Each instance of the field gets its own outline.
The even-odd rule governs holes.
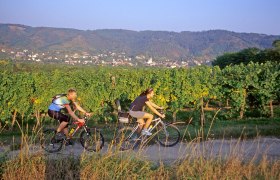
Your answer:
[[[2,130],[0,138],[1,142],[1,152],[0,158],[1,168],[0,172],[3,179],[104,179],[213,179],[279,179],[280,157],[278,150],[280,147],[279,135],[280,129],[280,119],[278,115],[278,108],[276,108],[276,118],[251,118],[240,120],[221,120],[222,114],[216,116],[216,119],[209,119],[202,130],[198,123],[194,118],[193,122],[184,121],[195,114],[183,111],[178,113],[178,122],[184,122],[184,124],[178,123],[181,134],[184,134],[179,145],[169,148],[164,148],[152,143],[148,146],[139,150],[122,152],[115,149],[110,142],[112,142],[117,126],[116,124],[91,124],[100,128],[105,137],[106,144],[102,151],[98,153],[88,153],[83,150],[80,144],[76,142],[73,147],[66,147],[61,153],[53,154],[49,154],[40,149],[34,140],[34,135],[32,131],[32,123],[27,131],[27,124],[14,128],[14,131]],[[47,121],[46,126],[54,126],[51,121]],[[213,113],[209,112],[208,116],[213,118]],[[22,135],[27,140],[22,142]]]
[[[242,138],[251,139],[260,136],[267,137],[276,137],[280,138],[280,107],[274,107],[275,111],[275,118],[260,117],[258,118],[254,117],[250,117],[240,120],[238,119],[224,120],[223,112],[219,112],[215,117],[215,112],[206,112],[207,121],[202,129],[199,124],[199,120],[196,112],[188,112],[184,111],[178,112],[177,122],[175,122],[179,129],[181,134],[183,135],[181,139],[183,142],[187,142],[192,141],[198,137],[204,140],[211,139],[233,139]],[[15,126],[12,131],[3,127],[1,131],[0,141],[2,146],[7,145],[11,145],[11,147],[16,146],[14,147],[19,147],[21,142],[21,134],[22,136],[21,128],[24,127],[23,130],[30,135],[34,133],[32,127],[35,126],[36,121],[30,121],[30,124],[22,124],[25,122],[20,122],[19,126]],[[105,136],[105,141],[108,142],[112,141],[118,129],[119,125],[117,122],[108,124],[100,123],[96,119],[92,118],[89,122],[89,126],[94,126],[99,128]],[[41,123],[45,127],[57,127],[57,122],[48,117]],[[172,122],[172,117],[167,111],[167,118],[164,120],[167,122]],[[10,144],[14,141],[14,146]]]
[[[218,114],[213,114],[216,112],[206,112],[206,122],[203,128],[200,125],[196,112],[180,111],[177,114],[177,125],[183,135],[179,144],[173,147],[168,148],[164,148],[153,142],[147,146],[140,150],[128,151],[123,152],[116,149],[112,142],[119,125],[114,123],[104,124],[92,119],[90,126],[96,126],[101,130],[105,137],[105,146],[99,153],[89,153],[84,151],[80,144],[76,141],[74,146],[64,148],[61,152],[53,154],[46,153],[41,149],[36,140],[36,133],[33,128],[36,124],[36,120],[29,123],[20,122],[12,130],[2,128],[0,139],[1,144],[0,149],[0,168],[1,178],[6,179],[117,179],[280,179],[280,155],[279,151],[280,145],[280,108],[275,106],[275,118],[263,117],[225,120],[223,112],[218,112]],[[55,127],[57,124],[50,119],[46,118],[42,125],[48,127]],[[167,113],[167,117],[166,121],[172,121],[171,115]]]
[[[229,66],[223,69],[204,66],[186,69],[133,68],[85,67],[79,67],[24,64],[1,61],[0,86],[0,115],[0,179],[280,179],[280,156],[279,152],[280,144],[279,70],[280,66],[269,62],[263,64],[251,63],[247,65]],[[131,102],[146,87],[153,87],[156,92],[155,103],[167,108],[165,121],[174,122],[179,129],[181,134],[180,143],[173,147],[163,148],[153,141],[141,149],[123,152],[118,150],[113,142],[119,126],[117,122],[115,100],[119,99],[125,111]],[[105,146],[100,152],[94,153],[85,152],[77,140],[73,147],[63,147],[62,152],[51,154],[46,153],[39,145],[38,138],[42,129],[48,127],[57,127],[57,122],[46,116],[46,111],[53,95],[66,91],[65,87],[69,88],[78,86],[78,101],[86,109],[95,114],[90,118],[88,126],[98,126],[105,138]],[[69,77],[62,76],[68,72]]]

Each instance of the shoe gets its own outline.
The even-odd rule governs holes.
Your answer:
[[[73,139],[67,139],[65,144],[66,146],[71,145],[73,145],[74,144],[72,140]]]
[[[142,130],[141,135],[145,135],[150,136],[153,134],[147,130]]]
[[[55,140],[60,141],[64,139],[65,139],[66,136],[63,134],[65,133],[59,132],[57,134],[56,132],[55,139]]]

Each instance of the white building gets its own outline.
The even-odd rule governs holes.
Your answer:
[[[153,59],[151,58],[149,58],[149,61],[148,59],[147,64],[152,64],[153,63]]]

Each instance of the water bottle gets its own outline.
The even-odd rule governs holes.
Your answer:
[[[69,133],[69,135],[70,137],[73,133],[75,129],[72,127]]]
[[[151,130],[153,127],[153,125],[150,125],[148,129],[148,131],[152,131]]]

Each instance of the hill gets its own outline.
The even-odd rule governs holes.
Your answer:
[[[181,32],[153,31],[135,31],[115,29],[109,30],[80,30],[63,28],[33,27],[23,25],[11,24],[0,24],[0,46],[11,48],[23,48],[41,51],[51,51],[55,50],[62,51],[84,51],[92,53],[105,52],[103,51],[124,52],[130,56],[144,55],[152,57],[156,60],[160,58],[167,58],[175,60],[189,60],[187,61],[199,60],[203,61],[212,60],[216,57],[226,52],[236,52],[246,48],[255,47],[261,49],[270,48],[273,41],[280,38],[280,36],[251,33],[239,33],[222,30],[214,30],[198,32],[191,32],[187,31]]]

